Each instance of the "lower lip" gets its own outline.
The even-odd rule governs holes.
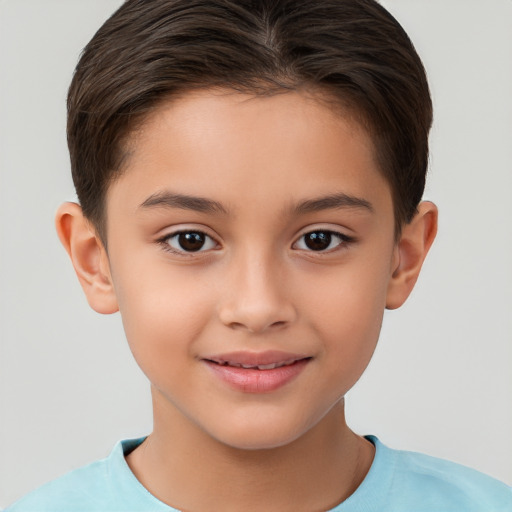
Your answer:
[[[268,370],[249,369],[220,365],[209,361],[205,361],[215,374],[235,389],[247,393],[267,393],[272,392],[282,387],[295,378],[302,372],[310,360],[308,359],[302,359],[292,364]]]

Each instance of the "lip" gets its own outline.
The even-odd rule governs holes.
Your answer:
[[[236,390],[248,393],[268,393],[279,389],[298,376],[305,368],[312,357],[301,354],[296,354],[279,351],[256,352],[234,352],[207,357],[202,360],[213,372],[219,378]]]

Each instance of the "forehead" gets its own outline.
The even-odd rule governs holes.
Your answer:
[[[107,197],[108,210],[116,197],[124,196],[125,206],[140,205],[150,196],[170,189],[174,192],[213,198],[229,208],[266,203],[274,206],[328,193],[343,193],[358,197],[373,196],[377,190],[383,192],[385,201],[390,198],[389,187],[378,170],[372,140],[348,109],[336,108],[319,95],[291,92],[264,97],[221,90],[208,90],[190,93],[159,106],[131,138],[124,172],[111,188]]]

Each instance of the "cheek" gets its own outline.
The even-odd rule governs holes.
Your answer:
[[[295,296],[302,296],[304,301],[303,310],[307,316],[311,312],[311,318],[317,318],[328,329],[335,329],[356,334],[373,324],[380,325],[386,301],[386,294],[389,277],[389,267],[381,260],[372,262],[362,261],[351,262],[323,273],[312,274],[309,279],[311,283],[305,284],[303,278],[300,283],[302,289],[295,290]]]
[[[384,309],[382,300],[372,300],[373,298],[360,294],[357,301],[354,293],[347,291],[338,295],[338,307],[332,304],[330,308],[324,310],[321,326],[322,331],[322,337],[325,341],[326,354],[335,362],[334,367],[343,367],[348,374],[355,375],[357,379],[368,363],[375,349],[380,333]]]
[[[168,266],[164,265],[166,272],[155,272],[151,275],[147,272],[139,279],[127,279],[116,282],[116,290],[125,333],[131,350],[138,364],[148,376],[165,370],[163,364],[179,367],[187,357],[194,354],[195,342],[211,317],[211,295],[195,281],[187,278],[186,272],[170,272]]]
[[[357,380],[368,364],[375,349],[379,336],[385,307],[388,278],[382,261],[380,265],[357,265],[337,270],[335,275],[327,276],[321,282],[317,282],[316,292],[308,295],[303,310],[308,312],[308,322],[315,332],[317,337],[323,340],[323,351],[322,356],[329,360],[328,365],[332,373],[332,379],[343,379],[343,386],[350,386]]]

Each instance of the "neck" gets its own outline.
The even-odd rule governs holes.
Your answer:
[[[248,450],[231,447],[214,439],[182,415],[176,409],[163,406],[157,392],[153,391],[154,413],[154,430],[144,443],[127,457],[127,461],[135,475],[154,496],[177,509],[196,512],[205,510],[229,512],[243,510],[248,512],[265,510],[270,512],[328,510],[343,501],[355,491],[366,475],[373,459],[374,449],[370,443],[352,432],[346,424],[342,399],[320,422],[299,438],[283,446],[269,449]]]

